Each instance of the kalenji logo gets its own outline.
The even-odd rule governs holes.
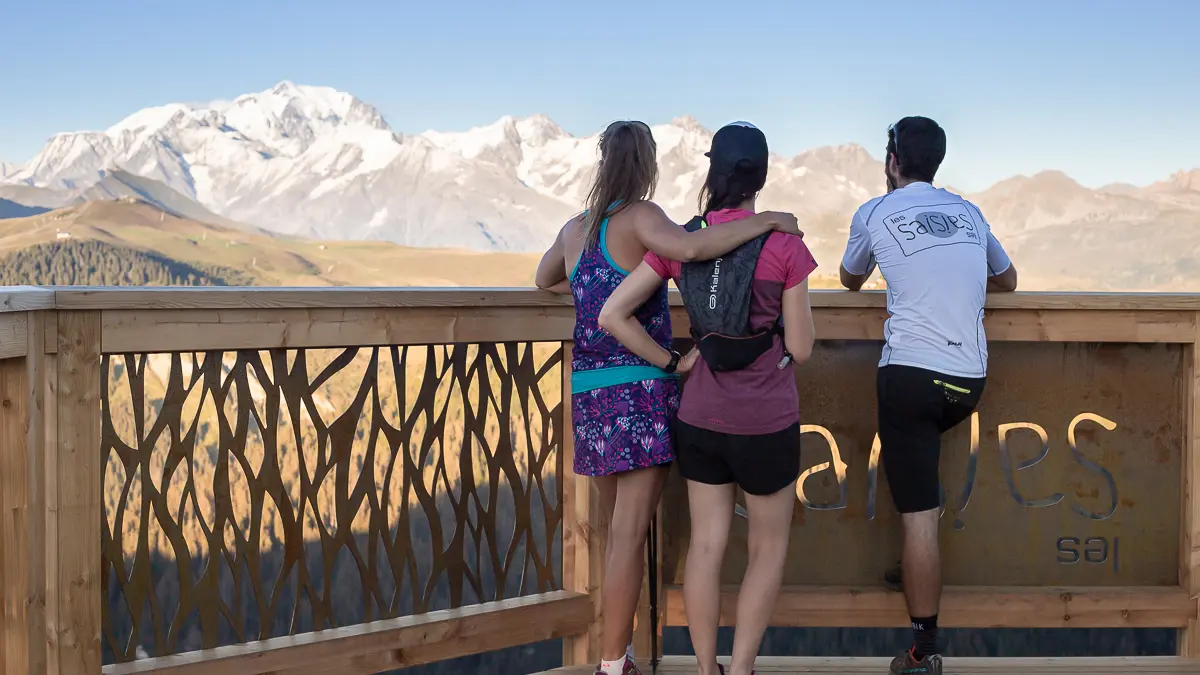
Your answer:
[[[717,305],[717,294],[720,270],[721,258],[714,259],[713,271],[710,286],[709,309],[714,310]]]

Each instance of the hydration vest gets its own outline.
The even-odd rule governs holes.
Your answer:
[[[783,329],[781,316],[770,328],[755,332],[750,331],[749,317],[754,274],[762,248],[769,236],[769,231],[743,244],[733,251],[713,260],[682,263],[680,276],[677,281],[691,324],[691,334],[703,359],[714,372],[740,370],[749,366],[764,353],[773,347],[776,335],[782,339]],[[704,216],[696,216],[684,226],[687,231],[694,232],[707,226]],[[790,358],[785,349],[785,357],[778,367],[783,368]]]

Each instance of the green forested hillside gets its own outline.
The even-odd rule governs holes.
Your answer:
[[[253,285],[253,277],[237,270],[211,265],[188,264],[158,254],[92,240],[66,240],[35,245],[0,258],[0,285],[166,286],[171,285],[204,286]]]

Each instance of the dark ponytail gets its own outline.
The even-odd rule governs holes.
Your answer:
[[[698,206],[703,215],[716,211],[735,207],[752,198],[764,187],[767,173],[766,166],[757,166],[749,160],[743,159],[737,162],[732,172],[728,173],[719,172],[711,165],[703,187],[699,195]]]

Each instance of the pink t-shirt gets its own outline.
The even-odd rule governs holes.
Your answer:
[[[703,359],[699,359],[687,379],[678,413],[680,421],[693,426],[719,432],[740,435],[772,434],[799,422],[799,399],[792,363],[781,370],[777,366],[784,353],[783,340],[779,341],[746,369],[717,374],[711,371]],[[800,237],[771,232],[763,247],[755,271],[751,295],[750,322],[752,330],[766,329],[781,315],[783,291],[802,283],[817,267],[816,261]],[[662,278],[679,279],[682,264],[650,252],[643,259]],[[739,209],[730,209],[709,213],[707,220],[709,226],[738,226],[731,222],[751,216],[752,212]]]

